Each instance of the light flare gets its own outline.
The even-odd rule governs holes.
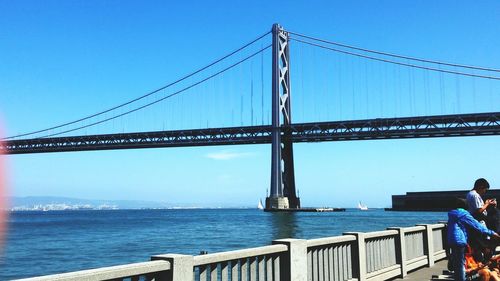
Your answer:
[[[8,213],[7,211],[8,209],[7,185],[8,181],[7,176],[6,157],[2,148],[5,146],[1,145],[0,146],[0,251],[3,251],[4,247],[3,248],[7,224],[6,225]],[[1,138],[2,139],[4,135],[3,130],[1,119],[0,122],[0,145],[2,142]]]

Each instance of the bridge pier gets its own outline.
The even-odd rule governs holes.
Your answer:
[[[300,208],[300,200],[296,195],[295,186],[293,156],[293,144],[290,132],[283,130],[283,127],[291,124],[291,98],[290,81],[289,38],[288,33],[279,24],[274,24],[272,30],[273,39],[272,48],[272,135],[271,178],[270,194],[266,199],[265,211],[289,209],[296,209]]]
[[[275,209],[289,209],[290,207],[288,197],[267,197],[266,200],[266,205],[265,210],[267,211],[271,211]]]

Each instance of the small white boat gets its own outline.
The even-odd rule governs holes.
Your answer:
[[[361,210],[368,210],[368,208],[365,204],[364,206],[361,202],[358,202],[358,209]]]
[[[264,205],[263,207],[262,203],[260,199],[259,200],[257,208],[260,210],[263,210],[264,209]]]

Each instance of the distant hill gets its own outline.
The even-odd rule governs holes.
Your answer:
[[[88,209],[100,209],[104,208],[123,209],[132,209],[155,208],[169,208],[174,206],[166,202],[147,201],[135,200],[100,200],[84,199],[64,197],[40,196],[30,196],[28,197],[9,197],[9,204],[11,209],[17,209],[24,208],[31,209],[37,206],[47,206],[52,205],[63,206],[63,205],[76,207],[77,206]]]

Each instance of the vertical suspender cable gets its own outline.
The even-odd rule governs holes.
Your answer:
[[[301,70],[300,78],[301,88],[301,107],[302,118],[302,122],[306,121],[305,120],[305,107],[306,109],[305,100],[305,96],[304,77],[304,66],[305,62],[304,61],[303,46],[299,46],[300,48],[299,53],[300,51],[299,55]]]
[[[264,52],[262,52],[261,55],[261,125],[264,125]],[[263,47],[261,43],[261,50],[262,48]]]
[[[404,113],[405,107],[404,109],[405,102],[404,95],[406,95],[406,93],[404,93],[404,88],[402,79],[404,79],[404,73],[402,73],[401,67],[398,67],[398,81],[399,81],[398,85],[400,89],[400,93],[398,96],[398,105],[399,115],[407,115]]]
[[[354,60],[355,59],[351,60],[351,77],[352,77],[351,81],[352,99],[352,118],[355,119],[357,118],[356,113],[356,109],[355,90],[355,73]]]
[[[370,116],[370,108],[369,93],[368,84],[369,86],[368,79],[368,65],[366,59],[364,62],[364,72],[365,88],[365,92],[366,118],[368,119]]]
[[[472,88],[473,96],[473,111],[476,112],[477,110],[476,92],[476,78],[474,77],[472,77],[472,86],[473,90]]]
[[[445,94],[445,90],[443,78],[443,74],[441,71],[439,74],[440,96],[441,100],[441,114],[445,114],[446,112]]]
[[[425,114],[428,115],[429,115],[429,109],[430,111],[429,104],[429,83],[428,70],[424,70],[423,76],[424,82],[424,96],[425,110]]]
[[[343,97],[342,97],[344,93],[343,88],[343,81],[342,77],[344,70],[344,65],[342,62],[344,58],[341,56],[337,55],[338,63],[337,72],[338,82],[338,86],[339,92],[338,90],[339,100],[339,121],[343,120],[342,115],[342,111],[344,106],[342,102],[343,101]]]
[[[243,102],[244,100],[243,90],[243,86],[241,82],[237,84],[239,84],[240,100],[240,126],[243,126],[243,116],[244,106]],[[240,82],[243,76],[243,70],[241,66],[240,68],[240,75],[239,80]]]
[[[254,112],[253,105],[254,87],[254,81],[253,74],[254,76],[253,67],[253,59],[251,62],[251,73],[250,75],[251,79],[251,83],[250,96],[251,94],[250,101],[250,115],[251,121],[250,123],[253,127],[254,123]]]
[[[458,76],[459,75],[455,75],[456,93],[456,112],[457,114],[460,113],[461,109],[461,104],[460,100],[461,92],[460,82]]]
[[[412,89],[413,91],[412,78],[411,80],[412,73],[410,69],[408,69],[407,74],[408,74],[407,79],[408,77],[408,89],[409,103],[409,107],[410,115],[413,115],[413,96]]]

